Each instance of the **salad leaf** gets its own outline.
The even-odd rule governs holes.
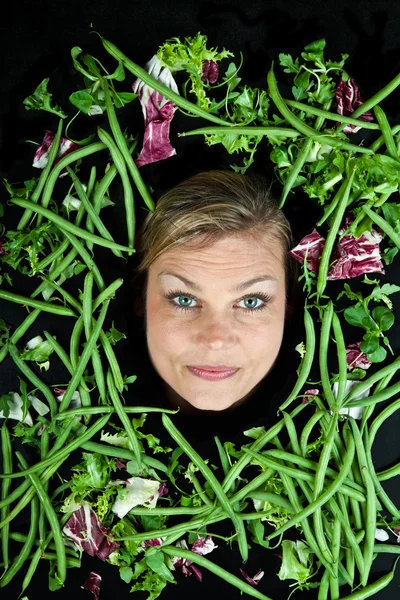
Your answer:
[[[53,103],[52,94],[46,89],[50,78],[45,78],[37,87],[34,91],[33,94],[24,99],[23,102],[27,110],[44,110],[57,115],[62,118],[66,118],[67,114],[63,111],[61,107]]]

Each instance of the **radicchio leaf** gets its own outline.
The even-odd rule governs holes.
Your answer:
[[[204,60],[202,64],[202,78],[201,76],[202,81],[207,82],[213,84],[218,80],[219,73],[219,69],[218,65],[215,61],[211,60]]]
[[[47,165],[51,146],[55,137],[55,133],[49,130],[46,130],[45,135],[40,145],[37,149],[31,166],[42,169]],[[54,164],[57,164],[62,157],[80,147],[77,144],[62,136]]]
[[[169,138],[170,124],[172,120],[177,106],[171,101],[167,100],[162,94],[156,91],[139,79],[137,79],[132,86],[133,91],[138,94],[144,117],[145,126],[143,147],[138,157],[135,162],[138,167],[171,157],[176,154],[176,150],[171,146]],[[178,94],[179,91],[170,71],[167,67],[162,68],[161,63],[155,54],[150,61],[145,65],[145,70],[155,78]]]
[[[72,539],[78,547],[85,551],[91,556],[95,556],[105,561],[112,552],[121,545],[119,542],[108,539],[113,536],[111,530],[105,527],[99,520],[96,514],[86,502],[81,507],[74,512],[66,524],[63,530],[64,534]]]
[[[346,347],[346,359],[348,367],[348,370],[352,370],[356,368],[367,369],[372,365],[372,362],[368,360],[365,353],[360,350],[360,346],[361,342],[357,342],[352,344],[348,344]]]
[[[91,592],[96,600],[99,600],[100,588],[101,580],[102,580],[101,576],[97,573],[92,571],[89,575],[88,579],[85,582],[80,588],[85,589]]]
[[[365,231],[358,239],[351,234],[344,235],[332,252],[331,263],[327,276],[327,280],[336,280],[352,278],[371,272],[378,272],[384,274],[379,245],[382,239],[382,234],[372,229],[371,232]],[[319,263],[326,240],[314,229],[311,233],[304,237],[295,248],[288,253],[299,262],[304,263],[307,253],[307,265],[310,270],[317,274],[319,267]],[[346,231],[353,221],[351,216],[347,214],[339,231],[339,235]]]
[[[248,583],[254,586],[257,586],[259,582],[264,575],[264,571],[260,570],[252,577],[251,577],[241,569],[240,570],[241,573]]]
[[[352,77],[345,81],[341,78],[337,86],[336,91],[337,110],[338,114],[346,116],[351,116],[353,112],[363,104],[364,100],[361,96],[358,87]],[[345,133],[355,133],[361,128],[352,124],[346,124],[342,131]],[[372,112],[369,110],[358,117],[359,120],[367,122],[373,121],[373,117]]]

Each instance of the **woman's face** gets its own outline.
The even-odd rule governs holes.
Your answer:
[[[199,251],[190,243],[164,252],[149,267],[146,306],[146,331],[148,350],[153,366],[166,384],[168,395],[175,405],[185,405],[182,399],[197,409],[222,411],[247,398],[271,369],[278,355],[283,336],[285,316],[285,274],[282,244],[272,237],[257,238],[249,235],[229,235]],[[210,380],[202,378],[188,367],[228,367],[238,369],[234,374],[224,379]]]

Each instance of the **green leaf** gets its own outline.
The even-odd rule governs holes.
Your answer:
[[[311,575],[310,556],[311,551],[305,543],[299,540],[295,542],[290,540],[284,540],[282,543],[282,564],[278,574],[279,579],[283,580],[288,579],[294,579],[300,584],[304,584]]]
[[[70,95],[69,98],[70,102],[75,106],[82,112],[85,114],[88,114],[91,107],[94,103],[94,100],[90,94],[86,91],[82,90],[83,91],[77,91]]]
[[[372,315],[373,319],[377,322],[381,331],[386,331],[391,328],[394,323],[395,319],[394,315],[388,308],[384,307],[375,307],[372,311]]]
[[[355,326],[360,327],[367,330],[370,329],[376,329],[376,325],[362,305],[351,306],[345,309],[343,314],[346,321],[351,325]]]
[[[126,583],[130,583],[133,577],[133,571],[131,567],[124,566],[126,567],[120,567],[119,571],[121,579]]]
[[[32,94],[23,100],[23,104],[27,110],[44,110],[52,113],[57,115],[62,118],[66,118],[67,114],[56,104],[53,105],[52,100],[52,94],[46,89],[50,78],[45,78],[37,87]]]
[[[363,339],[363,340],[360,345],[360,350],[365,353],[367,354],[375,352],[379,347],[379,339],[377,335],[371,334],[366,334]]]
[[[164,555],[162,551],[158,550],[158,551],[151,553],[146,554],[146,564],[156,573],[165,579],[170,582],[176,582],[171,572],[166,565],[164,559]]]
[[[387,355],[387,353],[386,349],[381,346],[379,346],[375,352],[369,353],[366,355],[368,360],[369,360],[373,363],[378,363],[384,361]]]

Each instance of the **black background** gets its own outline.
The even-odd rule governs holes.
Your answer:
[[[70,50],[74,45],[107,61],[98,37],[90,33],[93,29],[110,40],[137,63],[144,65],[168,37],[193,35],[199,31],[209,36],[209,45],[222,47],[244,55],[243,82],[263,87],[269,65],[284,51],[298,56],[304,45],[324,36],[327,40],[326,56],[336,61],[342,52],[350,54],[345,67],[359,82],[364,98],[368,98],[399,72],[400,3],[395,1],[321,2],[302,1],[280,2],[273,1],[187,2],[140,2],[115,0],[25,1],[18,0],[7,4],[7,17],[3,14],[0,41],[0,55],[2,63],[0,97],[2,133],[0,176],[12,182],[23,181],[39,174],[31,166],[33,147],[24,140],[41,141],[45,128],[54,129],[58,120],[48,113],[27,113],[21,103],[44,77],[50,77],[49,87],[58,101],[69,111],[67,96],[81,84],[80,76],[73,71]],[[177,116],[171,131],[171,140],[178,152],[177,157],[143,168],[143,176],[158,196],[161,192],[191,174],[204,169],[226,167],[230,161],[220,148],[205,148],[202,141],[177,139],[176,132],[193,126]],[[129,597],[129,587],[120,581],[117,569],[85,557],[81,571],[69,570],[65,589],[52,593],[47,590],[47,575],[44,566],[27,592],[29,600],[36,598],[91,598],[90,593],[79,588],[91,569],[103,572],[101,599]],[[240,598],[236,590],[207,573],[203,573],[203,583],[199,584],[193,576],[186,580],[177,573],[177,586],[168,585],[160,598],[221,597]],[[289,587],[271,574],[279,569],[279,560],[271,553],[252,553],[246,571],[253,575],[259,568],[272,573],[259,584],[259,590],[275,599],[288,597]],[[298,194],[287,211],[297,240],[310,230],[316,220],[318,212],[310,201]],[[375,458],[378,470],[398,461],[398,443],[396,437],[399,420],[393,417],[390,426],[383,428]],[[126,374],[141,373],[147,368],[142,338],[133,335],[119,344]],[[66,344],[70,330],[66,321],[42,315],[22,342],[46,329],[57,335],[60,342]],[[17,373],[8,359],[0,366],[0,393],[18,389]],[[96,258],[108,283],[121,274],[121,265],[111,256],[97,252]],[[22,320],[26,310],[3,302],[0,315],[14,327]],[[124,299],[114,300],[112,316],[117,327],[125,331],[128,320],[123,312]],[[396,356],[400,350],[399,301],[394,295],[396,323],[389,336]],[[399,97],[397,93],[383,104],[392,122],[399,122]],[[374,578],[388,571],[393,563],[391,555],[381,556],[374,563]],[[236,554],[219,555],[219,564],[237,574],[240,562]],[[27,295],[32,292],[38,283],[15,277],[14,292]],[[398,573],[391,585],[375,597],[390,600],[398,597],[400,577]],[[123,241],[123,218],[110,210],[110,229]],[[14,600],[20,591],[16,584],[1,590],[2,599]],[[398,268],[394,265],[386,269],[385,280],[400,284]],[[257,159],[256,169],[269,177],[272,173],[261,157]],[[141,123],[140,111],[131,113],[133,132]],[[155,391],[143,385],[149,403],[156,400]],[[9,227],[15,226],[15,217],[7,210],[5,221]],[[66,373],[58,366],[58,374],[60,383],[66,382]],[[399,499],[398,486],[389,487],[395,501]],[[146,214],[138,202],[138,221]],[[0,190],[3,203],[7,196],[5,189]],[[311,592],[303,591],[301,597],[310,598]],[[284,365],[291,364],[293,352]]]

